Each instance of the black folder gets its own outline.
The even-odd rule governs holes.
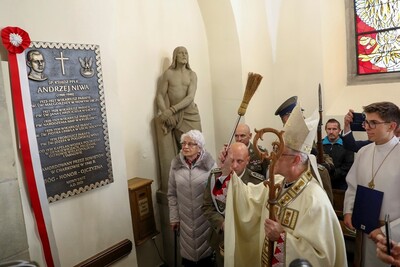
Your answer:
[[[383,192],[359,185],[357,187],[352,217],[352,223],[355,228],[364,232],[368,234],[375,229],[379,227],[379,219],[383,198],[384,193]]]

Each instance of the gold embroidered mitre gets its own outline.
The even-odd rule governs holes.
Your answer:
[[[299,103],[293,110],[286,123],[284,127],[284,134],[283,136],[286,146],[294,150],[310,154],[313,144],[317,130],[319,119],[317,110],[308,118],[304,119]]]

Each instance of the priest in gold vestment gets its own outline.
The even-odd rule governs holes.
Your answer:
[[[321,186],[312,174],[311,167],[316,168],[315,158],[310,153],[315,136],[318,122],[318,113],[316,112],[309,118],[304,120],[299,104],[293,111],[284,128],[283,138],[284,142],[283,153],[276,163],[274,171],[275,177],[275,183],[281,184],[281,188],[277,194],[277,203],[274,210],[277,221],[269,220],[268,199],[269,188],[263,183],[256,185],[250,184],[246,185],[234,175],[229,186],[227,198],[225,220],[225,266],[288,266],[294,260],[300,258],[308,260],[315,267],[321,266],[340,267],[347,266],[347,261],[344,240],[338,219],[326,194]],[[271,259],[265,255],[264,241],[274,241],[274,253]]]

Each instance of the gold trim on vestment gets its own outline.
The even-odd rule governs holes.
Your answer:
[[[284,188],[283,183],[278,194],[277,202],[274,206],[274,211],[280,222],[283,226],[289,229],[294,230],[298,218],[299,212],[300,211],[286,207],[295,200],[298,196],[308,185],[313,177],[310,168],[306,171],[286,190],[282,189]],[[268,250],[269,246],[267,245],[269,241],[266,235],[265,237],[262,252],[261,258],[262,266],[270,266],[271,259],[269,259],[269,255]],[[284,260],[286,258],[286,249],[283,249]],[[286,241],[286,230],[285,233],[285,243]],[[269,209],[269,204],[267,204],[267,208]]]
[[[279,206],[277,210],[275,210],[277,215],[278,215],[282,208],[286,207],[287,206],[296,199],[299,194],[305,189],[313,177],[311,172],[309,168],[308,170],[303,173],[296,181],[293,185],[291,185],[287,190],[283,190],[283,185],[278,193],[278,196],[276,205],[280,205]],[[269,209],[269,205],[268,203],[268,207]]]

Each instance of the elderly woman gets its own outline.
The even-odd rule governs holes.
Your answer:
[[[171,229],[180,231],[180,251],[182,259],[182,265],[186,267],[191,266],[212,266],[212,250],[208,243],[208,239],[210,228],[209,222],[204,216],[201,208],[203,200],[203,195],[211,169],[216,167],[215,161],[209,153],[204,149],[205,141],[201,132],[197,130],[192,130],[181,135],[181,144],[182,148],[179,154],[172,160],[169,177],[168,191],[168,195]]]

